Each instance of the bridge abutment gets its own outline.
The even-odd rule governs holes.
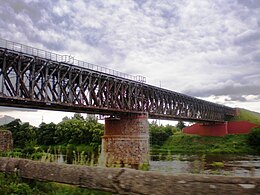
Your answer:
[[[124,115],[117,118],[112,117],[105,119],[105,130],[104,135],[102,138],[102,147],[100,163],[105,166],[109,167],[113,166],[118,165],[122,167],[129,166],[135,168],[142,164],[149,163],[149,132],[148,117],[146,113],[141,115]]]

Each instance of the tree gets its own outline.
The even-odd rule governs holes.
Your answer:
[[[57,125],[57,128],[55,132],[55,140],[57,144],[77,144],[75,145],[82,144],[91,145],[96,146],[101,144],[101,137],[103,134],[103,125],[99,123],[98,122],[97,120],[92,118],[82,119],[82,117],[77,116],[65,121],[63,121]]]
[[[55,145],[55,134],[56,128],[57,130],[56,124],[52,123],[48,124],[44,123],[41,123],[37,131],[37,140],[38,144],[43,145]]]
[[[23,148],[29,143],[36,140],[37,139],[36,134],[36,128],[32,126],[27,122],[26,123],[22,123],[20,119],[17,119],[3,126],[6,128],[6,129],[11,131],[12,133],[13,138],[14,142],[14,146],[17,147]]]
[[[68,119],[70,118],[66,116],[62,118],[62,121],[70,120]]]
[[[179,121],[176,126],[176,128],[180,130],[180,131],[184,128],[186,127],[183,121]]]
[[[161,125],[160,126],[155,122],[151,122],[153,123],[149,124],[150,136],[150,144],[153,146],[159,147],[163,145],[166,140],[173,134],[175,127],[174,127],[170,125],[165,126]]]
[[[79,113],[75,113],[73,117],[71,119],[85,120],[84,119],[84,117]]]
[[[248,141],[249,145],[250,145],[254,148],[260,153],[260,128],[258,127],[254,128],[253,128],[249,134]]]

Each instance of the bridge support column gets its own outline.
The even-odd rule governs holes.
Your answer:
[[[13,146],[13,142],[12,135],[11,131],[4,130],[0,130],[0,152],[9,151],[7,150],[12,150]]]
[[[105,120],[105,130],[104,135],[102,139],[102,148],[101,157],[100,161],[102,165],[107,166],[118,166],[122,167],[129,166],[135,168],[145,163],[149,163],[149,133],[148,118],[146,114],[141,115],[120,116],[120,118],[116,118],[110,117]]]

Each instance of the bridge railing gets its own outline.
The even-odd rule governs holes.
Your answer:
[[[104,67],[90,63],[84,61],[78,60],[73,57],[69,55],[62,55],[51,52],[36,48],[10,41],[0,38],[0,47],[8,49],[26,54],[43,58],[50,60],[69,64],[73,65],[78,66],[92,70],[120,77],[127,79],[133,80],[139,82],[145,83],[146,82],[146,78],[142,76],[138,75],[136,75],[136,76],[124,73]]]

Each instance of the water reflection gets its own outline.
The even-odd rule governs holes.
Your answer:
[[[230,155],[168,155],[164,156],[160,155],[151,156],[150,166],[150,170],[154,171],[167,172],[171,172],[176,174],[185,173],[192,173],[205,174],[218,175],[239,176],[243,176],[260,177],[260,156],[254,156],[248,155],[244,156]]]
[[[245,156],[231,155],[152,155],[150,159],[150,171],[167,172],[177,174],[186,173],[199,174],[218,175],[237,176],[260,177],[260,156],[244,155]],[[53,159],[49,161],[52,162],[65,163],[72,164],[77,164],[93,166],[98,166],[98,157],[93,155],[90,156],[82,154],[72,156],[64,155],[56,155],[50,154],[51,156],[55,156],[55,158],[43,157],[47,159]],[[45,159],[40,159],[43,161]]]

